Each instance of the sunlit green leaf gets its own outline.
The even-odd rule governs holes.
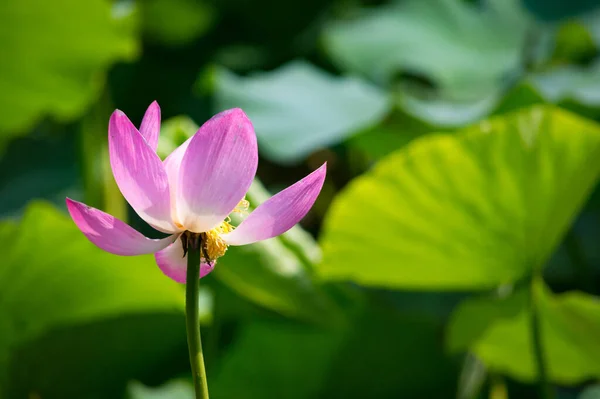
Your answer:
[[[449,348],[453,351],[471,350],[493,371],[507,374],[525,381],[534,382],[537,376],[533,353],[528,293],[526,290],[521,290],[506,298],[485,298],[468,300],[459,305],[450,323],[447,339]],[[600,355],[600,344],[597,338],[600,334],[600,302],[594,297],[578,292],[571,292],[555,296],[544,286],[537,284],[534,290],[536,301],[539,307],[543,348],[546,355],[548,371],[552,381],[567,384],[577,383],[586,379],[600,376],[600,366],[597,360]]]
[[[0,64],[0,131],[4,134],[15,134],[31,127],[41,116],[49,114],[61,119],[71,119],[81,114],[98,93],[103,84],[103,71],[115,61],[131,58],[138,50],[127,9],[122,4],[111,9],[110,2],[103,0],[92,0],[83,2],[75,0],[63,0],[56,2],[40,0],[7,0],[0,3],[0,49],[7,55]]]
[[[371,171],[351,183],[335,200],[325,221],[321,242],[325,258],[317,270],[325,279],[348,280],[367,285],[421,289],[458,289],[491,287],[520,279],[545,263],[597,181],[600,170],[600,128],[594,123],[553,107],[536,106],[529,109],[483,122],[452,135],[427,135],[385,158]]]
[[[0,378],[5,375],[7,362],[14,348],[32,340],[53,329],[73,325],[80,325],[121,315],[163,312],[179,315],[183,314],[184,294],[180,286],[166,278],[155,265],[152,256],[120,257],[103,252],[88,241],[67,215],[60,213],[47,204],[34,202],[27,210],[18,227],[10,222],[1,222],[0,232],[4,238],[1,244],[3,256],[0,271],[0,311],[3,327],[0,339]]]
[[[274,71],[255,74],[247,77],[240,77],[224,69],[216,70],[215,82],[217,107],[221,110],[228,108],[239,107],[245,111],[253,122],[259,141],[259,148],[263,155],[281,163],[291,163],[299,161],[314,151],[340,142],[352,135],[379,122],[390,108],[390,102],[385,94],[375,87],[359,79],[352,77],[335,77],[303,61],[295,61],[285,65]]]

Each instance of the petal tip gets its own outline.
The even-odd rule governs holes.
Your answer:
[[[240,108],[234,108],[226,110],[224,110],[213,117],[217,119],[226,118],[230,120],[241,120],[245,122],[250,122],[250,120],[247,114]]]
[[[65,200],[67,208],[70,214],[72,214],[76,209],[86,205],[80,202],[74,200],[68,197],[67,196]]]
[[[160,118],[160,112],[161,110],[159,105],[157,101],[155,99],[147,108],[146,113],[150,112],[151,113],[158,115],[158,118]]]
[[[321,166],[312,172],[306,177],[302,180],[310,178],[311,177],[315,178],[318,183],[322,186],[326,177],[327,167],[327,162],[324,162]]]
[[[119,109],[115,109],[111,116],[111,120],[114,117],[121,117],[126,116],[124,112]]]
[[[125,113],[122,111],[118,109],[116,109],[111,115],[109,121],[109,133],[122,127],[129,120]]]

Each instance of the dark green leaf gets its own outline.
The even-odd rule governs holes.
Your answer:
[[[3,334],[0,338],[0,379],[6,375],[6,366],[13,349],[37,338],[51,330],[72,325],[81,325],[121,315],[169,312],[178,315],[183,315],[184,293],[180,286],[166,278],[155,265],[152,256],[120,257],[103,252],[88,241],[67,215],[60,213],[47,204],[34,202],[27,210],[18,227],[10,222],[0,223],[0,233],[4,238],[1,245],[3,256],[2,267],[0,271],[0,311]]]
[[[187,44],[205,32],[210,28],[214,20],[214,10],[206,3],[202,1],[192,0],[146,0],[139,3],[142,20],[142,27],[146,35],[153,40],[168,45],[183,45]]]

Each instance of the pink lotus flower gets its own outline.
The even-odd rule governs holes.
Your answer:
[[[229,214],[246,209],[248,204],[244,199],[257,170],[258,157],[256,137],[251,122],[241,109],[232,109],[219,113],[208,121],[189,139],[162,161],[156,153],[160,129],[160,108],[154,101],[146,111],[139,132],[124,113],[118,110],[112,114],[109,124],[109,145],[110,161],[115,180],[122,194],[139,216],[157,230],[171,235],[162,239],[150,239],[115,217],[79,202],[66,198],[67,207],[74,222],[90,241],[103,250],[118,255],[128,256],[154,253],[157,264],[164,274],[178,282],[184,283],[186,279],[187,257],[181,240],[187,234],[202,233],[206,249],[201,260],[200,278],[213,270],[217,258],[223,255],[229,245],[244,245],[271,238],[286,232],[305,216],[314,203],[322,187],[326,172],[325,164],[301,180],[272,197],[258,207],[235,229],[229,222]]]

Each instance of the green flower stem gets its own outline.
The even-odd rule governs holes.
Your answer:
[[[539,305],[536,296],[536,282],[538,277],[533,277],[529,288],[530,316],[530,321],[531,335],[534,353],[534,360],[537,372],[540,399],[552,399],[553,395],[548,378],[546,363],[546,358],[543,347]]]
[[[187,336],[190,360],[193,377],[193,381],[196,399],[208,399],[209,397],[200,332],[199,307],[199,289],[200,250],[200,246],[189,245],[187,255],[186,300],[186,322]]]

